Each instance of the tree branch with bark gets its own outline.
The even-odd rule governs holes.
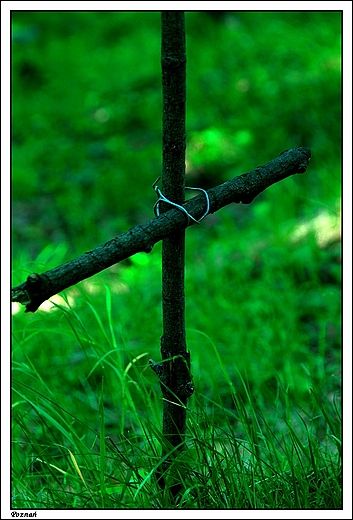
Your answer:
[[[11,300],[26,305],[26,312],[35,312],[42,303],[54,295],[122,261],[139,252],[150,253],[156,243],[173,234],[195,224],[193,220],[188,221],[185,214],[176,208],[172,208],[155,218],[134,227],[124,233],[70,261],[45,272],[41,274],[33,273],[29,275],[26,281],[12,289]],[[256,196],[272,185],[294,174],[303,174],[307,169],[311,156],[311,151],[303,146],[282,152],[279,156],[247,173],[237,176],[230,180],[207,191],[210,203],[209,214],[213,214],[222,208],[232,203],[250,204]],[[205,194],[201,194],[184,203],[183,207],[197,220],[203,216],[206,208]]]

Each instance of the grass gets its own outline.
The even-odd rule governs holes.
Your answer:
[[[285,228],[260,240],[253,237],[251,228],[234,244],[236,232],[232,211],[222,210],[219,224],[204,231],[189,229],[188,237],[186,281],[187,303],[187,334],[196,392],[188,402],[186,449],[177,457],[167,478],[182,481],[183,489],[175,501],[157,485],[155,476],[161,465],[161,395],[157,379],[148,366],[148,358],[159,359],[159,339],[161,331],[160,278],[160,244],[150,255],[140,254],[74,287],[43,305],[35,315],[28,315],[18,308],[13,317],[12,478],[12,508],[132,509],[151,508],[234,509],[334,509],[342,507],[341,479],[342,471],[340,389],[340,270],[336,264],[340,246],[332,237],[320,246],[317,234],[311,229],[301,239],[295,238],[299,225],[287,222]],[[14,263],[14,286],[32,271],[42,271],[67,259],[66,249],[48,247],[33,264],[24,256]]]
[[[187,449],[175,463],[173,474],[180,478],[185,490],[174,507],[208,509],[231,508],[258,509],[316,508],[333,509],[341,507],[341,472],[340,422],[335,403],[315,403],[315,396],[311,398],[311,407],[317,409],[315,418],[288,407],[289,400],[280,391],[271,411],[264,403],[257,402],[249,395],[246,401],[233,392],[234,410],[226,408],[199,394],[191,400],[188,421]],[[32,508],[170,508],[170,501],[155,483],[155,474],[160,464],[159,448],[160,434],[158,397],[144,380],[144,386],[139,387],[139,395],[150,415],[142,418],[134,406],[133,395],[126,391],[126,399],[132,403],[127,409],[131,422],[129,431],[106,437],[104,393],[99,394],[98,423],[96,430],[78,421],[71,412],[43,394],[17,384],[16,396],[18,400],[14,403],[13,507],[17,509]],[[85,434],[77,434],[82,427]]]

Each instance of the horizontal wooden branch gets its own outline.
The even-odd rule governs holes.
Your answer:
[[[31,273],[25,282],[12,289],[12,301],[21,303],[26,306],[26,312],[35,312],[41,304],[52,296],[77,283],[139,252],[150,252],[155,244],[174,232],[195,224],[192,220],[188,221],[186,215],[180,210],[173,208],[157,217],[137,226],[73,260],[40,274]],[[260,193],[273,184],[294,174],[306,172],[312,152],[307,148],[299,147],[281,153],[278,157],[248,173],[240,175],[208,191],[210,206],[209,213],[213,213],[231,203],[240,203],[249,204]],[[204,193],[184,203],[185,210],[197,220],[203,216],[206,208],[206,202]]]

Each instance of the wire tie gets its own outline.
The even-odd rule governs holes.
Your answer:
[[[188,220],[187,225],[191,224],[190,223],[190,219],[194,221],[194,222],[198,224],[206,217],[209,212],[210,206],[209,196],[205,189],[199,188],[189,187],[185,187],[185,189],[190,190],[200,191],[204,193],[206,198],[206,210],[202,217],[198,220],[193,217],[184,207],[178,204],[171,201],[165,197],[157,185],[157,183],[161,177],[159,176],[152,186],[156,193],[158,197],[157,201],[154,205],[154,212],[157,217],[160,216],[160,212],[159,205],[161,201],[162,201],[175,207],[181,211],[185,214]]]

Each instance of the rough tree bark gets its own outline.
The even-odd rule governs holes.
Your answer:
[[[166,442],[163,446],[163,457],[172,448],[182,449],[186,427],[186,407],[187,399],[193,392],[190,373],[190,356],[186,349],[184,276],[185,264],[185,230],[181,229],[171,234],[162,241],[162,286],[163,332],[161,344],[162,363],[154,363],[151,359],[150,364],[157,374],[160,382],[163,396],[163,436]],[[166,198],[180,205],[184,204],[185,182],[185,159],[186,141],[185,124],[186,78],[185,23],[183,11],[164,11],[162,15],[162,76],[163,98],[163,145],[162,192]],[[164,203],[164,212],[170,208]],[[165,481],[161,478],[160,483]]]

